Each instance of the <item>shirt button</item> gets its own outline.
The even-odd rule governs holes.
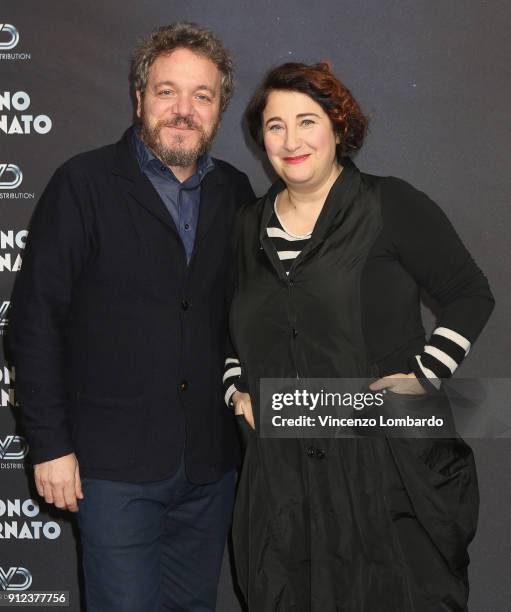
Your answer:
[[[183,299],[181,302],[181,307],[184,311],[188,310],[189,306],[189,302],[187,300]]]
[[[167,168],[165,167],[167,166],[162,165],[160,169],[161,169],[162,172],[165,172]]]
[[[188,383],[186,380],[182,380],[179,386],[180,391],[183,392],[187,390],[188,388]]]
[[[308,447],[306,451],[307,456],[311,458],[314,457],[315,453],[315,449],[312,447]]]
[[[322,449],[316,449],[316,457],[319,459],[324,459],[326,455],[325,451]]]
[[[298,331],[295,329],[293,329],[292,332],[293,337],[296,338],[298,335]]]
[[[184,226],[184,227],[187,232],[190,228],[190,226],[187,222]]]

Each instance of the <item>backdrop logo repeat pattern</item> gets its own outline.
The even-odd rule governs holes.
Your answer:
[[[0,335],[4,334],[8,325],[9,317],[10,301],[6,300],[0,303]]]
[[[14,367],[9,367],[4,364],[0,369],[0,407],[15,407],[15,394],[14,389],[15,371]]]
[[[0,200],[7,199],[35,199],[35,192],[23,192],[15,191],[23,183],[23,173],[21,167],[16,164],[6,162],[4,163],[0,163]]]
[[[15,189],[19,187],[22,183],[23,179],[23,175],[20,167],[14,164],[6,163],[0,163],[0,189]]]
[[[21,567],[10,567],[6,569],[0,566],[0,591],[24,591],[30,588],[32,581],[32,576],[28,569]]]
[[[11,52],[18,45],[20,38],[19,31],[13,24],[0,24],[0,60],[31,60],[31,54],[27,52]]]
[[[39,540],[42,539],[54,540],[60,537],[61,533],[61,528],[59,523],[51,520],[47,521],[41,520],[24,520],[27,519],[34,519],[40,514],[40,510],[38,502],[32,499],[21,500],[21,498],[4,500],[0,499],[0,518],[3,520],[0,523],[0,540],[15,539]]]
[[[26,244],[26,240],[28,235],[28,229],[18,231],[14,230],[0,231],[0,272],[10,271],[15,273],[21,269],[22,260],[20,251],[24,249]]]
[[[11,24],[0,24],[0,50],[10,50],[16,47],[19,41],[19,34],[17,29]]]
[[[5,437],[0,439],[0,460],[13,461],[23,461],[26,457],[29,451],[29,447],[26,441],[23,437],[15,435],[8,435]]]
[[[0,115],[0,132],[10,135],[21,134],[21,135],[34,133],[41,134],[47,134],[52,128],[52,121],[48,115],[18,114],[12,114],[17,111],[17,113],[23,113],[31,107],[31,100],[30,95],[24,91],[9,92],[11,91],[4,91],[0,93],[0,111],[9,111],[11,114],[5,113]]]

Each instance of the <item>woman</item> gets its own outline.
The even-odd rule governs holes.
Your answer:
[[[280,178],[256,204],[241,209],[236,230],[237,281],[231,312],[231,331],[236,354],[226,361],[226,400],[232,399],[247,441],[236,506],[233,533],[238,578],[251,611],[435,612],[465,610],[468,596],[466,548],[474,535],[478,508],[477,480],[471,449],[460,439],[353,438],[345,439],[270,439],[257,436],[260,378],[375,377],[371,389],[392,391],[395,402],[442,398],[439,380],[451,376],[483,327],[493,308],[493,299],[486,280],[441,210],[425,195],[400,179],[362,174],[348,157],[361,147],[367,122],[354,98],[325,62],[310,66],[292,63],[270,70],[248,105],[246,116],[251,135],[264,150]],[[427,342],[421,319],[419,291],[423,287],[442,307],[437,327]]]

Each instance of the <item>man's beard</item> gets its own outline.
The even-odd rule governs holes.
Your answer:
[[[198,159],[210,149],[219,125],[219,118],[214,124],[208,134],[202,127],[196,124],[190,116],[177,116],[171,119],[159,121],[151,127],[142,114],[142,125],[140,135],[143,141],[154,153],[160,160],[168,166],[185,167],[189,167],[195,165]],[[160,131],[166,127],[178,127],[183,125],[197,131],[199,135],[199,139],[195,148],[190,148],[181,145],[185,142],[185,137],[177,133],[173,139],[173,145],[169,146],[163,143],[160,137]]]

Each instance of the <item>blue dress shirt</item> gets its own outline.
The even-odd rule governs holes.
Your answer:
[[[207,153],[198,159],[196,173],[181,183],[169,168],[155,156],[151,149],[141,140],[138,128],[133,131],[137,159],[141,170],[149,179],[167,208],[173,220],[184,247],[187,264],[190,263],[195,241],[200,205],[201,182],[205,175],[215,167],[212,159]]]

